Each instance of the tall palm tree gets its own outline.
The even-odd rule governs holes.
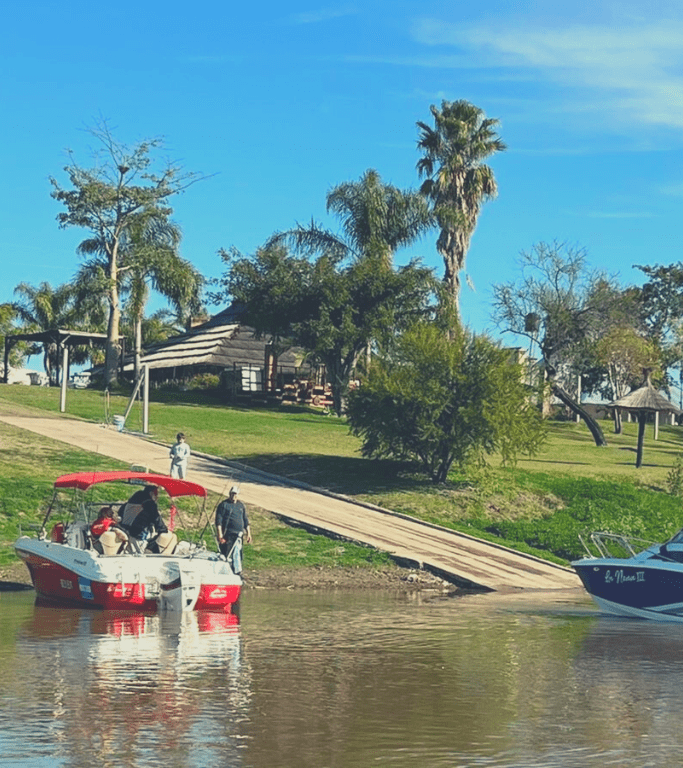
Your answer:
[[[180,228],[164,216],[148,212],[132,218],[121,238],[119,249],[119,264],[116,272],[117,294],[121,296],[125,314],[132,327],[135,379],[139,377],[143,338],[142,332],[145,308],[151,288],[169,300],[179,318],[196,310],[200,305],[200,295],[203,279],[199,272],[177,253],[181,238]],[[79,254],[92,257],[83,264],[76,281],[88,295],[98,294],[103,302],[112,294],[109,288],[112,278],[108,271],[109,261],[98,238],[84,240],[78,247]]]
[[[434,119],[434,128],[421,121],[417,123],[420,133],[417,146],[425,154],[417,163],[418,175],[425,179],[420,190],[431,202],[435,219],[440,230],[436,246],[445,263],[444,279],[457,311],[460,288],[460,275],[483,202],[496,196],[497,186],[492,169],[482,162],[496,152],[505,150],[506,146],[496,133],[499,120],[486,118],[483,111],[467,101],[460,100],[453,102],[443,101],[440,109],[433,105],[429,107]]]
[[[124,296],[127,312],[132,319],[134,330],[134,369],[136,381],[140,373],[143,336],[144,313],[150,289],[157,291],[169,301],[178,317],[189,321],[189,315],[200,307],[199,295],[203,284],[203,278],[190,262],[180,256],[177,249],[181,238],[180,228],[168,220],[158,221],[152,219],[134,228],[131,232],[127,265],[124,269]]]
[[[290,245],[294,250],[307,255],[326,253],[332,258],[341,260],[349,258],[353,260],[372,258],[389,268],[395,251],[410,244],[420,237],[433,223],[429,207],[421,195],[410,191],[403,191],[391,185],[383,183],[377,171],[369,168],[358,181],[342,183],[333,188],[327,195],[327,212],[336,214],[341,222],[342,236],[338,235],[314,222],[307,226],[298,226],[291,230],[275,234],[264,247],[276,245]]]

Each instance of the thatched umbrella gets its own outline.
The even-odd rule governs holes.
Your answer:
[[[650,380],[650,372],[647,370],[645,384],[638,389],[611,403],[610,406],[637,414],[639,427],[638,432],[636,467],[640,467],[642,463],[643,446],[646,423],[650,413],[669,412],[681,415],[681,410],[675,406],[665,397],[654,389]]]

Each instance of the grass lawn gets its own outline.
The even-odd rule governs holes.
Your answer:
[[[12,545],[22,529],[25,533],[41,522],[46,506],[52,494],[52,484],[57,476],[73,472],[91,470],[96,463],[98,469],[127,469],[128,465],[100,455],[96,457],[85,451],[0,423],[0,567],[17,561]],[[250,515],[256,536],[248,551],[249,571],[265,568],[292,566],[330,566],[356,568],[395,568],[389,557],[372,549],[311,534],[304,530],[287,526],[271,514],[250,506]],[[18,393],[18,387],[0,386],[0,412],[43,413],[54,405],[54,391],[43,390],[43,398],[28,397],[25,406],[21,394],[33,395],[33,387],[20,387],[26,392]],[[206,508],[211,512],[218,501],[217,495],[209,492]],[[195,531],[203,528],[203,522],[195,515]],[[188,514],[182,517],[192,528]],[[11,397],[3,397],[8,391]]]
[[[350,434],[344,420],[305,409],[231,407],[196,391],[171,396],[152,393],[150,408],[150,436],[170,445],[178,431],[184,431],[192,448],[370,501],[379,505],[563,562],[583,552],[577,535],[601,528],[660,541],[683,525],[680,500],[666,493],[668,474],[683,445],[683,428],[662,426],[655,442],[651,425],[646,434],[643,467],[635,469],[636,423],[626,423],[623,435],[612,435],[610,422],[602,422],[609,446],[597,449],[585,425],[572,422],[550,422],[548,439],[539,456],[521,460],[515,468],[502,467],[494,456],[488,469],[464,477],[453,471],[446,486],[435,487],[405,464],[370,461],[360,457],[360,442]],[[347,545],[332,544],[332,550],[315,553],[319,538],[278,525],[263,557],[291,557],[300,565],[299,556],[308,551],[313,558],[346,557]],[[59,390],[0,385],[0,410],[59,414]],[[129,399],[119,395],[106,402],[102,393],[92,390],[68,390],[66,418],[77,417],[101,423],[107,414],[123,414]],[[32,459],[39,442],[32,437],[22,460],[28,462],[27,477],[46,466],[41,485],[72,468],[55,455],[51,464]],[[126,425],[130,430],[142,430],[141,404],[136,403]],[[296,538],[285,554],[278,552],[289,535],[306,537],[307,544]],[[82,460],[73,455],[68,462]]]

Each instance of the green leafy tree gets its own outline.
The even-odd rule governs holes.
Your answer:
[[[362,439],[362,455],[378,458],[391,458],[418,462],[434,483],[445,483],[453,463],[464,470],[470,465],[484,463],[488,455],[498,452],[505,463],[514,463],[520,454],[533,454],[541,445],[544,433],[542,420],[538,411],[530,402],[522,367],[512,360],[509,351],[502,349],[485,337],[471,334],[463,330],[447,333],[436,323],[420,322],[398,337],[393,353],[374,361],[368,375],[359,388],[349,393],[348,418],[353,433]]]
[[[614,281],[601,272],[591,270],[587,267],[585,250],[556,243],[538,243],[528,252],[522,252],[520,260],[520,278],[493,286],[493,320],[502,331],[525,337],[533,344],[538,344],[545,375],[553,394],[572,411],[583,419],[598,446],[605,446],[607,442],[600,424],[581,405],[578,399],[569,392],[566,382],[569,375],[573,378],[582,371],[590,348],[629,313],[633,296],[617,289]]]
[[[466,256],[479,216],[483,202],[497,196],[497,186],[493,171],[484,161],[494,154],[505,150],[506,146],[496,133],[500,122],[496,119],[486,118],[483,110],[466,101],[461,100],[453,102],[443,101],[440,109],[432,104],[430,108],[434,121],[433,127],[423,122],[417,122],[420,134],[417,145],[423,156],[417,163],[418,175],[424,179],[420,190],[431,202],[435,220],[440,231],[437,242],[437,249],[445,262],[444,280],[452,297],[453,304],[457,309],[460,290],[460,273],[464,269]]]
[[[650,335],[655,337],[663,343],[671,332],[683,319],[683,262],[678,262],[669,265],[635,266],[649,278],[641,288],[642,303],[644,320],[647,324]]]
[[[642,316],[650,337],[657,342],[662,353],[661,366],[662,370],[667,372],[673,369],[679,369],[679,385],[683,392],[683,261],[668,265],[637,266],[648,278],[641,288]]]
[[[172,212],[168,204],[170,198],[184,190],[200,178],[199,174],[183,172],[176,163],[162,163],[157,171],[154,167],[152,153],[163,145],[159,139],[144,140],[130,147],[115,140],[106,122],[102,122],[90,131],[100,144],[100,152],[95,154],[95,165],[91,169],[80,166],[70,154],[70,161],[64,169],[69,179],[70,188],[65,188],[54,178],[50,179],[53,188],[52,197],[64,205],[67,210],[56,217],[61,227],[78,226],[91,232],[82,249],[91,253],[96,250],[105,256],[106,268],[101,278],[106,284],[108,311],[105,382],[108,387],[117,382],[120,354],[119,329],[121,312],[120,291],[121,281],[119,273],[125,254],[123,245],[132,225],[142,217],[159,221],[168,220]]]
[[[290,254],[284,247],[272,245],[258,250],[253,257],[245,257],[235,251],[221,253],[228,270],[220,284],[223,288],[211,297],[217,302],[225,302],[229,296],[243,308],[243,320],[261,336],[269,336],[280,349],[290,346],[302,347],[316,360],[324,364],[333,395],[334,409],[339,416],[344,411],[346,394],[352,373],[371,340],[382,343],[409,318],[428,312],[434,283],[431,271],[414,263],[395,269],[373,259],[362,259],[340,264],[338,259],[323,255],[314,260]]]
[[[662,354],[654,341],[638,333],[633,327],[622,326],[611,329],[594,344],[593,357],[602,370],[606,371],[606,376],[602,381],[601,394],[611,401],[619,399],[642,384],[643,369],[656,370]],[[615,433],[620,434],[622,430],[621,414],[618,410],[615,414]]]
[[[11,303],[4,303],[0,305],[0,344],[4,349],[6,337],[17,332],[14,323],[17,314],[14,307]],[[25,359],[28,353],[28,348],[25,342],[21,342],[13,345],[9,352],[8,365],[17,368],[22,367]],[[2,376],[4,373],[4,366],[1,370]]]
[[[394,270],[392,264],[395,251],[412,243],[431,226],[432,219],[429,207],[421,195],[385,184],[375,170],[370,169],[356,182],[348,182],[335,186],[327,196],[327,211],[339,217],[341,233],[336,233],[315,222],[273,235],[259,252],[251,266],[239,257],[228,282],[228,293],[248,307],[249,322],[260,332],[269,334],[281,348],[283,341],[303,347],[325,365],[332,390],[335,410],[339,414],[343,411],[345,394],[351,374],[363,353],[368,359],[371,344],[376,342],[406,314],[422,306],[433,285],[430,273],[413,262],[406,268]],[[283,247],[290,247],[296,255],[291,257]]]

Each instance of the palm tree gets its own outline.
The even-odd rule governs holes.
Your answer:
[[[453,102],[443,101],[440,109],[433,105],[429,107],[434,119],[434,128],[422,122],[416,123],[421,133],[416,146],[425,154],[417,163],[418,175],[425,179],[419,190],[431,201],[434,216],[440,231],[436,247],[446,263],[444,279],[457,310],[460,287],[460,276],[483,201],[496,197],[497,187],[492,169],[482,162],[496,152],[505,150],[506,146],[497,135],[498,120],[486,118],[483,111],[467,101],[460,100]]]
[[[17,314],[12,303],[2,303],[0,306],[0,346],[5,349],[5,338],[12,335],[17,332],[13,322]],[[22,367],[24,359],[27,355],[25,342],[20,342],[11,346],[7,363],[9,367]],[[0,367],[0,372],[5,375],[4,367]]]
[[[22,331],[26,333],[32,333],[73,327],[77,321],[74,311],[74,295],[72,285],[66,284],[54,288],[47,282],[42,282],[37,287],[23,281],[15,287],[14,292],[19,298],[11,304],[14,311],[23,324]],[[54,379],[54,373],[59,367],[57,344],[49,343],[32,345],[27,352],[29,356],[40,353],[42,346],[44,370],[52,383]]]
[[[199,296],[203,283],[203,278],[193,266],[179,255],[178,248],[181,238],[180,228],[164,216],[148,212],[131,219],[127,228],[122,235],[119,247],[119,263],[116,273],[117,288],[116,293],[121,296],[125,314],[132,328],[134,355],[134,373],[136,380],[139,376],[142,350],[144,313],[150,289],[155,290],[169,300],[179,318],[194,311],[200,306]],[[79,254],[92,257],[84,264],[77,277],[77,282],[90,298],[96,293],[102,302],[111,296],[110,286],[112,279],[108,272],[109,260],[98,238],[82,241],[78,248]]]
[[[390,272],[395,251],[414,242],[433,225],[433,218],[425,197],[416,192],[400,190],[392,185],[383,183],[377,171],[369,168],[357,182],[347,182],[336,186],[327,194],[327,211],[338,216],[341,223],[341,236],[323,228],[313,221],[308,227],[298,226],[291,230],[273,235],[264,246],[265,250],[280,246],[289,246],[304,256],[323,255],[333,264],[346,260],[353,262],[348,277],[352,279],[351,271]],[[347,386],[350,374],[355,368],[360,353],[354,349],[347,352],[341,365],[339,354],[330,355],[324,364],[331,379],[337,413],[342,412],[342,393]],[[373,338],[367,337],[363,343],[366,360],[369,364]]]
[[[155,290],[169,300],[178,318],[187,321],[190,315],[200,307],[199,295],[203,284],[203,278],[191,264],[180,256],[177,250],[181,236],[179,226],[167,221],[158,222],[151,221],[131,232],[128,265],[125,269],[124,284],[124,295],[127,311],[133,321],[134,333],[134,371],[136,381],[140,375],[144,317],[144,312],[150,289]]]
[[[162,308],[143,318],[142,323],[142,336],[146,346],[157,344],[166,341],[169,337],[178,335],[183,333],[187,330],[184,319],[182,322],[178,315],[167,309]]]
[[[309,255],[324,253],[336,260],[375,258],[387,267],[391,266],[393,254],[398,249],[409,245],[421,236],[433,223],[429,207],[419,193],[402,191],[391,185],[383,183],[377,171],[369,168],[357,182],[346,182],[335,187],[327,194],[327,212],[337,214],[341,221],[342,237],[313,222],[306,227],[300,225],[293,229],[282,233],[276,233],[264,247],[289,244],[296,251]]]

